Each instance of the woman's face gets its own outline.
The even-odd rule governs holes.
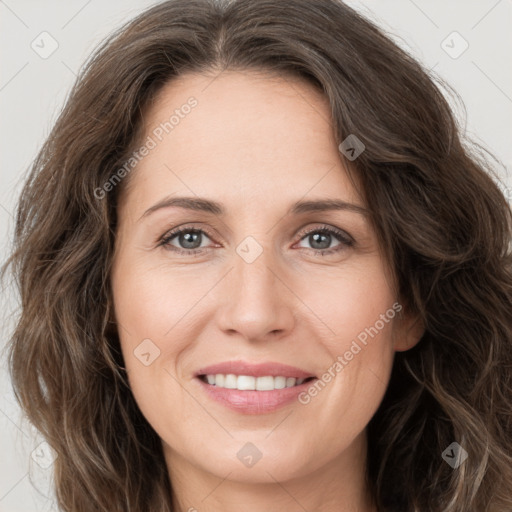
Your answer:
[[[308,84],[256,74],[225,71],[215,78],[188,73],[164,87],[145,117],[145,145],[119,207],[119,223],[112,279],[116,320],[129,381],[139,408],[162,440],[167,462],[190,465],[223,478],[262,482],[299,477],[352,456],[363,457],[365,427],[377,409],[387,387],[395,350],[404,350],[416,342],[397,297],[362,200],[347,175],[334,137],[328,101]]]

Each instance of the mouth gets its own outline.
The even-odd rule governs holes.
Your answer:
[[[314,381],[318,380],[316,376],[311,373],[292,366],[272,362],[255,364],[242,361],[228,361],[203,368],[196,372],[195,379],[209,398],[238,413],[247,414],[260,414],[271,413],[286,405],[292,405],[294,401],[299,403],[297,397]]]

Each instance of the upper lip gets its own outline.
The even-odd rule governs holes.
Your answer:
[[[236,361],[228,361],[215,364],[200,369],[196,372],[196,376],[222,374],[227,374],[244,375],[257,377],[268,376],[278,376],[300,378],[314,377],[314,374],[292,366],[280,363],[274,362],[251,363],[238,360]]]

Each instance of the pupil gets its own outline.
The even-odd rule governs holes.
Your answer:
[[[324,249],[329,248],[331,235],[322,233],[317,233],[309,236],[314,241],[310,241],[312,248],[319,249]],[[323,242],[319,240],[323,238]],[[327,241],[327,244],[324,243]]]
[[[185,248],[191,249],[198,248],[200,245],[200,233],[192,232],[186,232],[188,233],[181,234],[180,237],[180,242],[183,246]],[[193,245],[196,244],[199,239],[199,244],[197,245]]]

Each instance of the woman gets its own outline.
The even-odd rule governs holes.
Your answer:
[[[511,212],[486,163],[466,150],[445,99],[420,66],[360,15],[338,1],[173,0],[154,6],[114,34],[93,56],[79,78],[56,125],[37,158],[19,203],[13,265],[20,287],[22,311],[11,345],[11,373],[19,402],[56,452],[55,481],[58,502],[65,511],[260,511],[279,510],[427,512],[508,511],[512,509],[512,329]]]

